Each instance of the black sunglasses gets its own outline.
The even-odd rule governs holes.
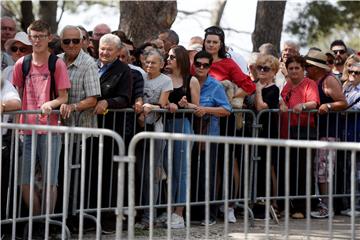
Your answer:
[[[211,64],[207,63],[196,62],[198,61],[194,62],[194,66],[198,68],[202,68],[201,67],[205,69],[207,69],[211,66],[209,65]]]
[[[169,54],[168,59],[172,60],[176,59],[176,56],[174,55],[170,55]]]
[[[352,74],[356,75],[360,75],[360,71],[358,71],[348,70],[349,75],[353,75]]]
[[[19,50],[22,54],[23,53],[27,52],[27,48],[25,47],[20,47],[12,46],[10,49],[11,51],[15,53],[16,52]]]
[[[256,70],[262,72],[269,72],[271,69],[271,67],[258,65],[257,67],[256,65]]]
[[[292,91],[293,90],[290,90],[285,97],[286,104],[287,103],[289,103],[290,97],[291,99]]]
[[[68,45],[72,42],[75,46],[76,45],[80,43],[80,39],[63,39],[62,42],[64,45]]]
[[[343,54],[347,51],[343,50],[333,50],[333,51],[336,56],[339,52],[341,55]]]

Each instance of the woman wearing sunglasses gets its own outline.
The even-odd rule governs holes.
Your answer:
[[[311,139],[315,134],[315,114],[305,111],[317,108],[320,102],[318,88],[316,82],[304,76],[305,67],[306,63],[304,58],[300,56],[294,56],[287,59],[286,64],[285,63],[288,73],[288,80],[281,93],[280,109],[283,113],[281,116],[281,138],[300,139]],[[305,195],[306,177],[306,153],[305,149],[291,149],[290,154],[290,195],[292,196]],[[304,217],[306,208],[305,203],[305,199],[293,199],[292,202],[291,217],[295,219],[303,219]],[[288,112],[288,109],[292,109],[293,113]]]
[[[167,120],[165,126],[166,132],[191,134],[193,132],[190,121],[191,121],[191,115],[189,116],[183,113],[176,113],[177,109],[193,108],[199,105],[200,91],[200,86],[198,80],[194,77],[190,75],[190,62],[187,50],[182,46],[178,45],[170,49],[167,60],[166,71],[171,73],[168,75],[171,79],[173,84],[173,90],[169,96],[169,104],[166,106],[172,114],[168,114],[166,118]],[[187,163],[188,159],[186,158],[187,148],[187,143],[184,141],[175,141],[173,145],[172,180],[172,199],[173,203],[180,203],[185,205],[186,199],[186,189]],[[171,216],[171,228],[185,228],[183,213],[184,206],[177,206]],[[165,151],[165,159],[164,164],[167,168],[168,163],[167,158],[167,151]]]
[[[5,49],[10,55],[14,61],[15,62],[19,59],[24,56],[32,53],[32,45],[28,38],[28,35],[24,32],[18,32],[13,39],[10,39],[6,41],[5,45]],[[6,80],[11,81],[12,79],[13,66],[7,66],[2,73],[3,78]]]

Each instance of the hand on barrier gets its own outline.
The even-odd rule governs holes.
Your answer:
[[[46,102],[41,106],[40,110],[41,109],[42,114],[50,114],[52,110],[52,108],[50,102]]]
[[[108,112],[107,107],[108,109],[108,104],[106,100],[100,100],[99,102],[98,100],[96,107],[95,105],[94,114],[101,114],[105,115]]]

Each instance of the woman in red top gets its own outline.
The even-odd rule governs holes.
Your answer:
[[[228,80],[233,82],[242,89],[236,93],[236,97],[243,97],[252,94],[257,88],[248,75],[244,74],[240,68],[230,57],[226,50],[225,45],[225,37],[224,32],[221,28],[216,26],[212,26],[205,30],[205,38],[203,46],[203,50],[205,50],[212,55],[213,59],[213,63],[210,69],[209,74],[219,81]]]

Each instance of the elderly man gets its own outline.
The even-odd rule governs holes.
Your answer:
[[[5,42],[10,39],[14,39],[16,32],[16,23],[12,18],[8,17],[5,17],[1,18],[1,70],[5,69],[8,65],[13,65],[14,63],[13,59],[5,52]]]
[[[69,25],[64,27],[60,34],[61,42],[61,46],[64,52],[58,56],[63,59],[66,64],[71,84],[71,88],[69,91],[69,98],[67,104],[61,104],[60,111],[66,125],[69,126],[78,126],[83,127],[96,128],[97,126],[96,116],[92,114],[93,109],[97,103],[97,99],[101,94],[99,78],[95,61],[87,54],[82,49],[83,36],[81,31],[78,27]]]
[[[331,71],[327,64],[327,57],[324,53],[317,51],[310,51],[305,57],[307,65],[305,67],[308,77],[316,81],[318,86],[320,101],[320,105],[318,110],[319,116],[318,133],[319,131],[319,140],[328,141],[334,141],[340,136],[337,136],[337,117],[336,113],[329,113],[332,111],[341,111],[346,109],[347,103],[344,95],[342,91],[342,88],[338,81],[331,73]],[[315,159],[314,164],[316,170],[315,175],[316,181],[319,186],[320,194],[326,195],[328,186],[328,179],[329,174],[334,174],[328,171],[328,167],[331,160],[335,165],[336,156],[336,152],[332,150],[321,149],[318,150]],[[327,204],[329,200],[325,197],[320,202],[316,211],[311,212],[311,216],[315,218],[326,218],[330,215]]]
[[[106,34],[111,33],[111,29],[110,28],[107,24],[102,23],[97,25],[96,25],[93,30],[92,36],[90,40],[91,40],[89,47],[93,50],[93,54],[92,57],[95,57],[93,58],[98,59],[99,55],[98,57],[99,51],[98,53],[99,46],[99,42],[100,38]]]
[[[288,76],[287,70],[285,64],[288,58],[296,55],[300,55],[299,51],[300,49],[299,45],[292,41],[286,41],[283,43],[283,47],[281,51],[280,66],[278,73],[276,75],[275,79],[275,83],[278,87],[280,91],[281,92],[286,82],[287,74]]]

